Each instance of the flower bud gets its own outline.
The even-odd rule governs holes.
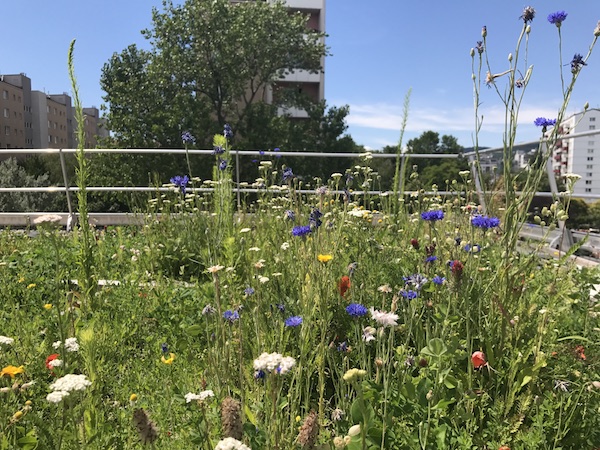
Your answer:
[[[361,428],[360,424],[356,425],[353,425],[348,431],[348,436],[353,437],[353,436],[357,436],[361,432]]]
[[[473,48],[471,48],[470,51],[470,56],[473,57],[474,57],[475,53],[475,49]]]
[[[589,102],[586,102],[584,105],[583,110],[584,108],[584,111],[588,109],[589,107]]]
[[[508,57],[508,61],[511,62],[513,58],[513,57],[512,53],[509,53]]]
[[[529,25],[528,24],[526,28],[526,32],[528,35],[531,31],[531,26]]]
[[[487,28],[488,27],[484,26],[482,28],[481,36],[485,38],[487,35]]]

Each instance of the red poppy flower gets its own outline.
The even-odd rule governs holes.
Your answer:
[[[59,358],[59,354],[57,354],[56,353],[48,356],[45,361],[46,368],[52,371],[54,369],[50,364],[50,362],[58,358]]]
[[[586,356],[584,353],[585,349],[583,345],[579,345],[575,347],[575,352],[579,358],[585,361],[586,360]]]
[[[343,275],[338,283],[338,287],[341,297],[345,297],[346,292],[348,291],[351,286],[351,281],[349,277],[345,275],[344,276]]]
[[[482,351],[477,351],[472,354],[471,359],[474,369],[479,369],[487,364],[485,355]]]

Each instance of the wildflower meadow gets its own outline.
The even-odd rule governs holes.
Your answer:
[[[164,181],[169,191],[152,193],[139,213],[143,225],[96,228],[87,224],[86,181],[93,164],[82,149],[77,153],[79,225],[65,232],[53,216],[44,216],[26,232],[8,229],[0,233],[0,279],[3,303],[0,315],[0,449],[262,449],[600,449],[600,307],[594,286],[600,282],[596,268],[578,267],[570,252],[548,254],[543,243],[523,243],[518,236],[546,167],[530,171],[525,186],[517,191],[507,163],[498,191],[478,190],[473,178],[479,164],[448,181],[448,191],[418,184],[418,175],[399,156],[395,191],[372,194],[378,176],[370,166],[370,154],[361,155],[353,166],[324,180],[303,181],[286,163],[285,150],[278,158],[261,155],[261,179],[248,183],[258,190],[243,194],[239,208],[234,201],[234,160],[230,153],[235,131],[228,127],[214,138],[214,169],[211,181],[180,173]],[[489,87],[506,107],[505,159],[510,162],[517,131],[518,109],[533,71],[525,63],[535,10],[529,6],[522,14],[523,29],[509,60],[498,70],[486,55],[487,29],[475,36],[472,53],[476,131],[481,127],[480,94]],[[540,147],[548,156],[577,78],[587,64],[600,29],[594,29],[590,49],[564,66],[563,103],[555,118],[540,118]],[[560,194],[538,219],[546,231],[559,227],[568,215],[569,192]],[[545,26],[568,27],[567,12],[551,13]],[[187,131],[181,138],[186,148],[194,146],[195,138]]]

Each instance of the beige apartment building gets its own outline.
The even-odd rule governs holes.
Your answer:
[[[24,74],[16,75],[0,75],[0,149],[23,148],[76,148],[78,144],[76,133],[77,128],[71,98],[68,94],[49,94],[31,89],[31,80]],[[84,108],[85,148],[95,148],[98,143],[98,138],[108,136],[108,132],[97,108]]]
[[[264,94],[264,98],[267,103],[272,103],[277,96],[277,91],[283,88],[288,89],[292,88],[305,95],[316,103],[324,99],[324,71],[317,73],[311,73],[306,70],[296,70],[291,73],[285,75],[283,79],[278,80],[268,87]],[[321,32],[325,32],[325,0],[285,0],[285,3],[290,12],[301,12],[307,16],[307,28]],[[307,111],[296,108],[279,108],[279,114],[285,114],[297,119],[308,118]],[[256,0],[230,0],[236,3]],[[324,58],[321,62],[321,66],[324,67]],[[274,0],[266,0],[271,2]]]

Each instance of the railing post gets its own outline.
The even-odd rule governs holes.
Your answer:
[[[64,155],[61,148],[59,150],[59,154],[64,183],[65,185],[65,190],[68,208],[69,216],[72,217],[73,213],[70,195],[70,190],[65,161]]]
[[[469,155],[468,160],[469,158],[469,165],[473,179],[474,181],[479,203],[483,209],[484,214],[487,209],[486,207],[484,194],[481,181],[479,175],[479,169],[477,166],[477,161],[476,154],[474,153]]]
[[[237,201],[237,205],[238,213],[241,209],[241,204],[240,183],[240,170],[239,155],[239,151],[235,149],[236,155],[236,183]]]
[[[559,250],[566,252],[573,246],[574,242],[571,231],[566,226],[566,221],[559,219],[558,223],[561,236],[559,243]],[[552,158],[548,156],[546,163],[546,168],[550,189],[554,197],[557,198],[559,193],[552,166]],[[546,155],[548,150],[547,147],[547,141],[544,140],[542,144],[542,154]]]

